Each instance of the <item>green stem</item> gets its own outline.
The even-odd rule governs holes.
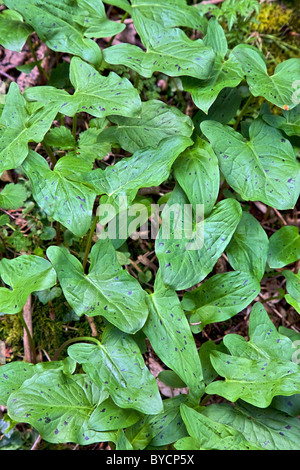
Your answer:
[[[20,311],[18,314],[20,320],[22,324],[22,325],[26,331],[29,341],[32,353],[33,362],[35,365],[37,361],[36,358],[36,354],[34,341],[32,337],[27,324],[24,319],[23,315],[23,311]]]
[[[76,342],[82,342],[86,341],[87,342],[89,341],[94,343],[98,345],[98,346],[102,346],[101,345],[100,341],[95,338],[89,337],[79,337],[77,338],[72,338],[64,342],[57,350],[53,356],[52,361],[53,361],[57,360],[61,352],[69,345]]]
[[[134,81],[134,88],[138,89],[140,81],[140,75],[136,72],[135,78]]]
[[[211,397],[211,395],[206,395],[203,399],[200,404],[200,406],[204,406],[209,400]]]
[[[274,300],[282,299],[285,297],[281,295],[279,296],[271,297],[267,299],[262,299],[261,302],[264,303]]]
[[[242,119],[246,113],[253,99],[253,95],[250,95],[248,99],[242,109],[236,120],[236,121],[233,127],[235,131],[238,127]]]
[[[57,160],[51,148],[46,144],[44,140],[43,139],[42,144],[46,152],[50,159],[53,166],[55,166],[57,162]]]
[[[37,58],[36,52],[35,52],[33,44],[30,36],[28,36],[27,41],[31,52],[34,60],[34,62],[38,69],[41,75],[44,75],[47,80],[50,78],[48,74],[41,66]]]
[[[96,227],[98,220],[98,216],[95,216],[92,226],[89,233],[86,245],[84,257],[83,262],[83,269],[85,270],[87,264],[88,258],[90,252],[93,236],[96,229]]]
[[[77,129],[77,115],[76,113],[73,117],[72,130],[72,134],[74,138],[75,139],[76,139]]]
[[[125,20],[129,15],[129,14],[130,13],[126,12],[121,19],[121,22],[119,23],[123,24]],[[114,39],[115,39],[116,35],[114,35],[114,37],[113,35],[107,45],[107,47],[110,47],[111,46]]]

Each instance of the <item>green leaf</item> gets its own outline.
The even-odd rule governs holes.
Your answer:
[[[286,295],[285,296],[286,301],[294,307],[296,311],[300,314],[300,273],[294,274],[292,271],[286,270],[281,273],[285,276],[286,280],[286,286],[288,294]]]
[[[155,100],[150,100],[142,103],[141,116],[134,118],[128,118],[119,116],[113,117],[109,117],[109,120],[116,125],[106,129],[102,134],[100,140],[108,141],[112,143],[118,143],[125,150],[132,153],[138,150],[142,150],[148,147],[156,148],[162,140],[177,135],[190,137],[193,131],[193,124],[190,118],[174,107],[169,106],[161,101]]]
[[[205,408],[203,415],[219,423],[232,427],[244,435],[245,439],[254,443],[260,448],[264,450],[299,450],[299,439],[298,439],[300,428],[299,419],[289,417],[285,414],[272,408],[263,409],[258,409],[248,404],[239,401],[234,407],[230,403],[214,404]]]
[[[250,140],[246,141],[241,134],[229,127],[213,121],[203,121],[200,128],[211,143],[218,158],[221,171],[224,175],[229,185],[247,201],[260,201],[272,207],[284,210],[293,208],[299,196],[300,180],[300,166],[296,159],[293,148],[289,141],[283,138],[281,132],[265,124],[260,118],[250,125]]]
[[[124,10],[125,11],[130,13],[131,11],[131,7],[129,2],[127,1],[129,0],[104,0],[104,3],[115,6],[119,8]]]
[[[219,23],[216,18],[212,17],[208,23],[206,34],[203,41],[207,46],[211,46],[213,49],[215,54],[219,56],[220,58],[224,59],[225,55],[226,55],[228,50],[228,46],[226,36],[222,26]]]
[[[99,432],[107,431],[111,431],[128,427],[136,423],[140,419],[141,415],[140,413],[132,409],[124,409],[117,406],[110,398],[102,402],[95,410],[90,417],[88,424],[89,428]]]
[[[265,60],[257,49],[251,46],[243,44],[237,46],[233,49],[232,53],[240,63],[247,80],[251,93],[255,96],[262,96],[271,103],[283,109],[293,109],[298,103],[294,96],[295,92],[294,83],[300,79],[300,59],[296,58],[286,60],[277,66],[273,75],[269,77]]]
[[[142,328],[148,315],[148,310],[145,299],[145,294],[137,280],[121,267],[117,260],[116,253],[109,239],[96,242],[91,251],[90,258],[91,263],[88,276],[84,272],[81,263],[63,247],[50,246],[47,250],[47,255],[56,270],[61,287],[68,302],[78,316],[85,314],[89,316],[101,315],[123,331],[133,334]]]
[[[41,142],[44,136],[51,126],[54,119],[58,111],[58,107],[54,105],[41,107],[32,114],[29,110],[25,100],[21,93],[17,84],[12,81],[6,98],[6,102],[0,120],[0,174],[5,170],[17,168],[24,160],[28,154],[28,142]]]
[[[260,284],[258,280],[249,273],[233,271],[223,273],[214,275],[203,283],[202,285],[191,291],[184,294],[182,302],[182,307],[191,314],[189,320],[191,324],[196,324],[201,323],[198,331],[202,331],[205,326],[209,324],[227,320],[241,311],[245,308],[256,298],[260,291]]]
[[[152,347],[157,355],[165,365],[175,372],[189,388],[189,392],[191,399],[197,403],[203,394],[204,386],[201,365],[197,352],[196,345],[187,320],[181,306],[176,292],[164,285],[158,272],[155,282],[154,293],[147,297],[149,309],[149,317],[143,329],[144,332],[149,339]]]
[[[240,64],[234,55],[230,54],[227,60],[224,59],[228,49],[226,37],[223,29],[215,18],[211,18],[208,24],[207,34],[203,41],[205,45],[213,48],[215,55],[215,61],[210,76],[207,80],[199,80],[198,78],[186,77],[181,78],[184,90],[190,92],[193,100],[197,107],[207,114],[210,108],[217,98],[220,92],[225,88],[234,88],[243,80],[243,71]]]
[[[193,225],[194,232],[191,236],[188,229],[186,237],[182,221],[182,214],[184,214],[184,204],[189,203],[178,186],[174,191],[165,208],[162,214],[162,226],[157,237],[155,247],[164,283],[176,290],[181,290],[189,288],[200,282],[211,272],[217,261],[222,254],[229,242],[240,220],[242,212],[239,203],[232,199],[227,199],[218,203],[207,218]],[[171,212],[170,217],[166,216]],[[187,220],[190,221],[188,216]]]
[[[68,179],[74,171],[82,171],[83,168],[88,169],[89,165],[77,159],[70,157],[64,157],[59,160],[52,171],[43,157],[35,152],[31,151],[22,166],[31,182],[33,196],[39,207],[77,236],[82,236],[89,230],[92,219],[92,211],[94,202],[96,197],[96,193],[81,182],[75,182]]]
[[[47,289],[56,284],[56,274],[50,263],[45,259],[38,256],[30,255],[22,255],[12,259],[3,258],[0,263],[0,271],[1,277],[4,283],[12,288],[10,289],[3,287],[0,288],[0,312],[7,314],[12,314],[19,313],[24,306],[30,294],[35,291]]]
[[[2,226],[6,225],[10,222],[10,218],[7,214],[4,214],[0,215],[0,226]]]
[[[92,66],[77,57],[73,57],[71,61],[70,70],[70,80],[75,90],[72,95],[65,91],[54,87],[44,86],[27,88],[24,94],[27,100],[50,104],[57,106],[62,114],[69,116],[73,116],[79,112],[86,112],[91,115],[100,118],[111,115],[138,116],[140,111],[141,101],[138,92],[133,86],[128,79],[120,77],[112,71],[108,76],[103,76]]]
[[[118,198],[126,196],[128,205],[132,203],[139,189],[154,186],[158,186],[169,177],[171,167],[178,155],[194,142],[188,137],[175,136],[163,140],[156,149],[149,148],[135,152],[133,156],[129,158],[124,158],[115,165],[107,167],[105,171],[98,169],[86,174],[82,174],[78,177],[91,187],[98,194],[105,194],[108,196],[105,200],[106,204],[112,204],[119,211],[120,207]]]
[[[285,413],[286,415],[294,417],[298,417],[300,412],[300,394],[296,394],[288,397],[280,396],[274,397],[273,401],[271,406]],[[281,328],[280,326],[279,331]]]
[[[6,185],[0,193],[0,206],[4,209],[17,209],[21,207],[25,201],[27,197],[27,193],[26,189],[23,185],[10,183]]]
[[[34,31],[30,26],[23,22],[22,16],[16,12],[11,10],[6,10],[1,12],[0,17],[0,42],[3,47],[10,50],[14,51],[21,52],[22,49],[26,41],[28,36]]]
[[[185,395],[180,395],[173,398],[169,399],[163,401],[163,409],[160,413],[147,416],[144,417],[134,425],[128,428],[125,432],[126,437],[131,444],[134,450],[144,450],[149,444],[163,446],[171,444],[177,440],[187,435],[186,429],[180,415],[180,404],[185,402],[187,398]]]
[[[299,105],[289,111],[283,110],[282,116],[278,115],[274,115],[270,113],[263,114],[262,118],[263,118],[265,122],[271,126],[281,130],[289,136],[296,136],[300,134],[300,105]]]
[[[294,226],[284,226],[271,235],[269,241],[268,263],[271,268],[278,269],[296,261],[300,260],[300,238],[299,231],[298,227]]]
[[[132,7],[132,11],[138,11],[145,17],[163,25],[165,27],[171,27],[179,26],[197,29],[202,31],[206,26],[207,21],[194,6],[187,6],[186,0],[161,0],[159,3],[154,0],[131,0]]]
[[[39,291],[35,292],[40,302],[44,304],[45,305],[49,302],[61,296],[62,292],[62,290],[58,287],[53,287],[52,289],[48,289],[41,291]]]
[[[163,370],[158,374],[157,378],[162,382],[169,387],[174,388],[186,388],[186,384],[182,381],[176,373],[171,370]]]
[[[80,27],[84,29],[84,33],[85,37],[90,38],[102,38],[116,35],[120,33],[125,29],[125,25],[120,22],[112,21],[108,20],[106,14],[105,8],[102,1],[96,0],[78,0],[78,12],[74,11],[74,5],[72,5],[72,9],[73,15],[75,12],[75,22],[80,25]]]
[[[133,450],[133,448],[129,441],[126,437],[123,429],[120,429],[117,434],[116,449],[116,451],[123,450]]]
[[[233,236],[231,241],[227,247],[226,252],[229,262],[234,270],[248,272],[255,276],[260,281],[263,277],[265,271],[268,253],[269,243],[268,238],[266,233],[256,218],[247,212],[243,212],[241,220]]]
[[[198,135],[202,136],[202,132],[199,128],[200,124],[205,120],[217,121],[223,124],[229,123],[236,114],[237,111],[240,107],[242,96],[239,88],[224,88],[219,94],[215,101],[211,106],[206,114],[202,111],[198,112],[193,119],[196,131]]]
[[[174,165],[174,175],[193,207],[193,210],[196,211],[197,204],[204,204],[204,216],[208,216],[213,209],[218,197],[220,180],[219,167],[217,158],[214,153],[210,144],[198,137],[194,146],[186,150],[179,156]]]
[[[50,130],[45,136],[44,141],[48,146],[58,149],[63,150],[68,150],[76,148],[76,141],[71,132],[67,127],[62,126],[60,127],[56,127]]]
[[[205,79],[209,76],[214,59],[214,55],[211,48],[205,46],[201,40],[194,41],[190,40],[182,30],[177,28],[172,29],[164,27],[160,24],[144,17],[135,10],[133,16],[134,24],[146,49],[145,53],[140,47],[126,43],[119,44],[105,49],[103,52],[104,59],[107,63],[117,65],[124,65],[134,70],[143,77],[150,78],[154,72],[161,72],[172,77],[184,76],[185,75]]]
[[[77,56],[97,66],[101,64],[102,59],[101,48],[89,37],[105,37],[116,34],[124,29],[124,25],[108,21],[106,17],[105,10],[101,0],[79,0],[76,4],[71,0],[5,0],[5,3],[8,8],[16,10],[23,16],[26,22],[34,29],[41,40],[51,49],[55,51],[65,52]]]
[[[78,139],[76,149],[73,151],[68,153],[68,156],[76,157],[89,162],[93,162],[97,159],[101,160],[101,159],[109,154],[111,150],[111,145],[107,142],[102,142],[100,135],[103,131],[96,128],[90,128],[85,131],[81,132]]]
[[[205,342],[201,346],[199,350],[199,356],[202,368],[204,382],[206,385],[212,382],[216,377],[217,379],[218,374],[213,367],[211,363],[210,356],[211,352],[220,350],[222,352],[227,352],[227,350],[223,344],[223,342],[217,345],[214,341],[210,340]]]
[[[0,383],[0,403],[6,407],[9,396],[20,388],[27,379],[29,379],[36,374],[51,369],[61,369],[67,374],[71,374],[74,372],[76,365],[75,361],[68,357],[62,361],[51,361],[43,363],[39,363],[35,365],[21,361],[12,362],[1,366]]]
[[[181,414],[187,428],[189,434],[197,445],[196,450],[258,450],[256,446],[252,442],[248,442],[242,433],[231,427],[209,418],[183,404],[181,407]],[[182,447],[179,442],[174,445],[178,449],[178,443],[182,451]],[[190,443],[190,440],[186,442]]]
[[[109,325],[105,330],[102,337],[102,343],[98,346],[82,343],[74,344],[68,348],[68,353],[70,357],[82,365],[84,370],[95,384],[106,389],[115,403],[122,408],[136,410],[146,414],[158,413],[162,411],[162,403],[158,388],[154,377],[149,371],[144,362],[138,346],[135,342],[132,337]]]
[[[243,78],[242,70],[240,65],[234,56],[230,56],[228,60],[225,61],[219,57],[216,58],[210,80],[205,81],[189,77],[183,77],[182,81],[183,89],[191,94],[193,100],[197,107],[207,114],[210,108],[217,98],[220,92],[225,88],[234,88],[239,85]]]
[[[29,423],[36,429],[43,439],[53,443],[75,442],[81,445],[87,445],[96,442],[115,440],[114,433],[100,433],[89,429],[88,421],[96,406],[104,400],[107,394],[95,385],[84,375],[69,376],[60,371],[47,371],[40,374],[36,374],[30,379],[26,380],[19,390],[11,394],[7,404],[10,417],[16,421]]]
[[[251,311],[249,325],[249,339],[248,343],[243,336],[232,334],[226,335],[223,342],[232,355],[224,354],[220,352],[212,352],[211,361],[218,374],[225,377],[225,381],[219,380],[208,385],[205,391],[209,394],[217,394],[234,403],[239,398],[259,408],[267,408],[275,395],[288,396],[300,393],[300,367],[291,360],[293,351],[292,342],[289,338],[278,333],[261,304],[257,303]]]

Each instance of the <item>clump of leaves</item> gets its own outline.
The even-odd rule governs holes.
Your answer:
[[[30,424],[48,443],[59,444],[70,442],[80,445],[109,442],[119,450],[169,448],[181,450],[214,449],[298,449],[300,370],[296,346],[299,342],[298,329],[277,328],[259,299],[263,279],[273,275],[286,279],[285,306],[291,305],[299,314],[300,296],[299,275],[294,268],[300,257],[299,229],[291,223],[267,232],[255,208],[259,205],[281,216],[278,211],[293,212],[299,199],[300,167],[298,159],[300,59],[286,59],[270,75],[265,56],[253,46],[240,44],[231,49],[228,33],[241,18],[249,18],[257,9],[257,2],[224,2],[221,10],[204,11],[181,0],[104,2],[123,11],[122,21],[109,21],[102,1],[4,0],[6,8],[0,15],[0,37],[4,46],[19,51],[34,31],[58,59],[61,53],[70,55],[69,81],[65,89],[48,84],[20,90],[16,83],[10,84],[0,120],[0,173],[12,170],[21,175],[29,192],[19,183],[5,185],[0,194],[0,203],[4,211],[1,224],[7,230],[2,246],[0,301],[0,315],[18,315],[36,352],[46,345],[35,343],[24,318],[28,297],[48,307],[55,322],[54,299],[61,298],[66,307],[65,322],[87,317],[94,328],[90,334],[74,336],[60,345],[49,361],[14,361],[0,367],[0,402],[13,422]],[[37,235],[43,243],[37,253],[26,244],[16,257],[9,243],[10,211],[29,203],[42,215]],[[206,341],[207,327],[225,324],[247,308],[250,313],[248,337],[227,332],[220,341]],[[183,389],[181,395],[167,399],[150,370],[146,344],[164,367],[159,377],[173,388]],[[148,91],[159,76],[178,93],[178,100],[149,99],[140,84],[146,79]],[[142,46],[125,42],[110,46],[114,37],[125,29],[124,19],[130,15]],[[161,224],[152,240],[137,237],[153,222],[152,203],[162,205]],[[225,272],[215,270],[221,258],[226,260]],[[258,110],[252,106],[256,99],[269,104]],[[188,98],[191,104],[188,116],[181,109]],[[206,405],[210,396],[217,396],[219,402]],[[145,264],[144,272],[134,260],[135,256]],[[192,231],[181,224],[186,215]],[[130,210],[135,206],[139,206],[139,219]],[[14,37],[4,35],[6,30],[16,29]],[[218,19],[228,23],[224,30]],[[117,237],[110,236],[117,225]],[[117,74],[118,67],[128,73]],[[201,33],[197,40],[192,30]]]

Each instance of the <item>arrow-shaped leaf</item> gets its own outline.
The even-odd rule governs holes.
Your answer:
[[[226,380],[213,382],[207,386],[206,391],[210,394],[218,394],[233,402],[240,398],[253,405],[262,408],[268,407],[274,396],[289,396],[300,393],[300,367],[295,363],[291,361],[293,350],[292,341],[286,336],[279,334],[261,304],[257,303],[253,308],[250,316],[249,329],[249,343],[241,336],[233,334],[225,336],[224,343],[232,355],[215,352],[211,353],[211,361],[216,371]]]
[[[294,150],[290,142],[284,138],[280,131],[269,126],[259,119],[252,123],[249,130],[250,134],[250,140],[244,139],[241,134],[230,127],[213,121],[204,121],[201,125],[201,129],[212,145],[219,160],[220,168],[230,186],[236,191],[247,201],[260,201],[275,208],[284,210],[293,208],[299,196],[300,186],[300,166],[296,159]]]
[[[252,94],[255,96],[262,96],[270,102],[283,109],[293,109],[299,102],[294,95],[297,91],[294,86],[300,79],[300,59],[296,58],[289,59],[276,66],[273,76],[268,74],[266,63],[260,52],[254,47],[243,44],[237,46],[233,49],[232,53],[240,63],[242,67]]]
[[[190,397],[197,403],[203,394],[203,379],[201,365],[194,339],[184,312],[182,309],[176,292],[164,285],[161,279],[160,273],[158,273],[155,283],[155,292],[147,297],[149,308],[149,316],[143,330],[149,339],[154,350],[160,359],[180,377],[189,388]]]
[[[228,244],[241,218],[241,208],[238,202],[232,199],[227,199],[218,203],[207,218],[197,223],[193,222],[183,209],[188,202],[181,189],[177,186],[162,213],[162,225],[157,238],[155,247],[164,283],[176,290],[181,290],[189,288],[203,280],[211,271]],[[185,230],[184,216],[189,224]]]
[[[113,46],[104,50],[103,54],[106,62],[117,65],[121,64],[131,68],[144,77],[150,78],[156,70],[172,77],[187,75],[192,77],[206,79],[210,74],[214,59],[213,48],[205,46],[201,40],[194,41],[190,40],[182,30],[178,28],[171,29],[164,27],[159,23],[144,17],[139,12],[134,11],[132,16],[138,33],[146,49],[145,52],[137,46],[125,43]]]
[[[51,287],[56,284],[56,274],[50,263],[46,259],[32,255],[22,255],[10,260],[3,257],[0,263],[0,271],[1,277],[4,283],[12,288],[10,289],[3,287],[0,288],[0,312],[8,314],[12,314],[19,313],[24,306],[30,294],[35,291],[40,291]]]
[[[125,78],[120,78],[116,73],[112,72],[106,77],[97,72],[93,66],[88,64],[76,56],[71,59],[70,72],[70,80],[75,90],[72,95],[64,90],[49,86],[35,87],[28,88],[25,92],[25,97],[30,101],[35,101],[45,103],[52,103],[59,108],[60,112],[68,116],[72,116],[79,112],[86,112],[91,115],[100,118],[111,115],[132,116],[136,116],[140,113],[141,101],[138,93],[129,80]]]
[[[54,105],[41,107],[32,113],[27,105],[26,101],[22,95],[18,86],[15,82],[12,82],[6,97],[6,102],[0,120],[0,174],[5,170],[17,168],[24,160],[28,154],[28,142],[41,142],[44,136],[52,125],[58,111],[59,107]]]
[[[184,137],[190,137],[193,131],[193,124],[190,118],[174,107],[169,106],[162,102],[157,100],[150,100],[142,104],[141,113],[140,117],[132,118],[128,118],[119,116],[113,117],[109,117],[109,120],[116,125],[106,129],[102,134],[100,140],[108,141],[114,143],[119,143],[122,148],[132,153],[138,150],[142,150],[148,147],[156,148],[163,139],[178,135]]]
[[[125,332],[134,333],[142,328],[148,315],[148,310],[145,299],[145,294],[137,280],[121,267],[117,260],[116,253],[109,239],[100,240],[93,246],[90,257],[91,264],[89,274],[85,274],[82,266],[78,259],[71,255],[66,248],[53,246],[48,248],[47,255],[57,272],[58,278],[66,299],[77,315],[85,314],[89,316],[102,315],[110,322]]]
[[[107,397],[107,393],[91,382],[87,376],[79,374],[73,376],[65,374],[61,371],[52,370],[40,374],[36,374],[30,379],[26,380],[19,390],[13,393],[8,400],[9,416],[17,422],[25,422],[31,424],[46,441],[53,443],[76,442],[85,445],[100,441],[115,440],[115,433],[100,433],[90,429],[88,423],[89,419],[97,405]]]
[[[122,408],[133,409],[146,414],[154,414],[162,411],[162,402],[155,379],[149,371],[145,364],[139,349],[133,338],[109,325],[104,332],[101,345],[97,346],[83,343],[74,344],[68,348],[68,352],[71,358],[82,364],[84,370],[90,377],[95,384],[106,389],[115,403]]]
[[[31,182],[33,196],[37,203],[45,212],[63,225],[69,230],[77,236],[82,236],[87,232],[90,227],[92,216],[92,211],[96,193],[81,182],[69,181],[68,176],[74,171],[82,171],[83,168],[89,168],[89,164],[72,157],[64,157],[59,160],[52,172],[44,158],[35,152],[31,151],[23,164],[23,168]]]

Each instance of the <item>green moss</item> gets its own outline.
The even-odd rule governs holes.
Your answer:
[[[286,25],[290,25],[294,12],[293,8],[287,8],[279,4],[273,2],[271,3],[262,3],[258,17],[259,24],[257,28],[258,32],[263,33],[274,34],[279,33],[282,27]]]
[[[44,305],[39,302],[37,298],[33,297],[33,315],[32,315],[34,339],[38,349],[42,354],[45,354],[51,358],[55,352],[63,343],[69,339],[84,336],[91,336],[91,328],[85,316],[79,317],[71,313],[70,308],[62,297],[55,299],[50,303]],[[0,322],[0,340],[5,341],[12,349],[10,360],[14,360],[17,358],[23,357],[24,353],[23,344],[23,328],[17,315],[5,315]],[[97,331],[101,334],[104,326],[101,317],[95,317],[94,321]]]

